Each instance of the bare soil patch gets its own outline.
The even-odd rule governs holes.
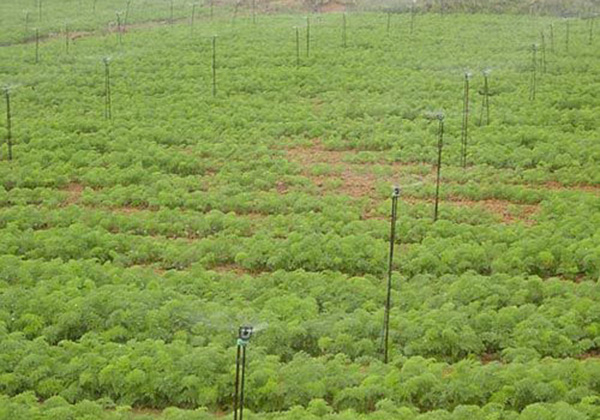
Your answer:
[[[67,185],[64,189],[68,194],[67,198],[64,203],[65,206],[77,204],[79,201],[83,191],[85,187],[81,184],[73,182]]]
[[[327,150],[317,138],[308,146],[291,148],[287,150],[287,157],[289,161],[297,163],[302,167],[302,174],[309,179],[325,194],[327,190],[331,190],[348,195],[354,198],[362,198],[366,197],[371,199],[371,207],[363,214],[363,219],[378,218],[382,217],[371,215],[373,209],[381,199],[377,192],[377,186],[384,182],[391,184],[398,179],[392,175],[383,176],[375,174],[372,169],[375,164],[391,167],[393,175],[397,173],[401,167],[412,166],[422,166],[422,163],[400,163],[381,160],[367,163],[351,163],[359,152],[355,150]],[[480,206],[490,213],[499,215],[504,223],[513,223],[517,221],[523,221],[533,224],[532,216],[539,211],[539,206],[515,203],[510,201],[497,199],[473,200],[458,196],[444,199],[442,203],[458,206]],[[316,175],[314,169],[319,165],[331,166],[332,173]],[[429,202],[433,203],[433,199],[419,199],[404,196],[403,200],[413,203],[424,202]],[[432,165],[426,177],[432,176],[436,168]]]

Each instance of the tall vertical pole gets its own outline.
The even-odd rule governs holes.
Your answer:
[[[307,25],[306,44],[306,56],[309,57],[310,53],[310,18],[311,17],[307,16]]]
[[[68,55],[69,51],[69,28],[68,24],[65,24],[65,42],[66,52]]]
[[[383,349],[384,363],[388,364],[389,358],[389,324],[391,304],[392,274],[396,230],[397,208],[400,191],[399,187],[395,186],[393,190],[392,197],[391,222],[390,233],[390,243],[388,263],[388,274],[387,291],[384,316],[384,342]]]
[[[195,2],[192,6],[192,11],[190,29],[190,33],[193,37],[194,28],[195,12],[196,8],[196,4]]]
[[[347,22],[346,13],[344,13],[343,16],[343,22],[342,35],[343,47],[346,48],[347,46]]]
[[[391,12],[388,12],[387,15],[387,34],[389,35],[391,27]]]
[[[241,350],[242,346],[238,343],[237,347],[236,360],[236,367],[235,382],[234,401],[233,405],[234,415],[234,420],[238,420],[238,412],[239,390],[240,368],[240,358]]]
[[[212,41],[212,92],[214,98],[217,94],[216,75],[217,77],[216,70],[217,65],[216,60],[216,35],[214,35]]]
[[[116,13],[117,21],[117,36],[119,45],[122,45],[122,28],[121,13],[119,12]]]
[[[41,21],[42,19],[42,11],[43,7],[42,0],[38,0],[38,20]]]
[[[567,19],[566,26],[566,36],[565,40],[566,44],[566,52],[569,53],[570,34],[570,23]]]
[[[554,33],[553,24],[550,24],[550,49],[553,54],[554,54],[555,50],[554,49]]]
[[[243,420],[244,400],[245,377],[246,363],[246,345],[242,346],[242,360],[241,373],[240,396],[239,419],[239,420]]]
[[[239,328],[237,343],[236,366],[235,388],[234,397],[234,420],[243,420],[245,382],[246,362],[246,348],[253,333],[253,328],[250,326],[243,326]],[[241,355],[241,364],[240,361],[240,353]],[[241,378],[240,375],[240,370],[241,372]]]
[[[300,35],[299,28],[297,27],[295,27],[296,37],[296,66],[299,67],[300,65]]]
[[[532,74],[530,90],[530,95],[529,99],[532,101],[535,100],[536,93],[537,75],[537,59],[536,55],[537,51],[537,45],[533,44],[532,47]]]
[[[484,80],[483,97],[482,104],[479,121],[479,126],[483,125],[484,115],[484,111],[486,116],[486,120],[485,125],[488,125],[490,122],[490,118],[489,95],[489,73],[487,70],[483,72]]]
[[[439,200],[440,186],[441,175],[442,153],[443,145],[444,123],[444,118],[443,114],[438,116],[439,121],[438,138],[438,153],[436,173],[436,190],[435,197],[434,216],[433,218],[434,222],[438,220]]]
[[[35,33],[35,40],[36,38],[35,47],[35,62],[36,64],[39,63],[39,29],[36,28]]]
[[[547,69],[546,52],[546,44],[545,35],[543,31],[541,33],[541,56],[542,54],[541,61],[542,69],[543,73],[546,73]]]
[[[8,155],[8,159],[12,161],[12,119],[10,101],[10,92],[8,87],[4,89],[6,102],[7,118],[7,137]]]
[[[463,116],[461,150],[461,164],[465,169],[467,165],[467,153],[468,133],[469,111],[469,88],[470,90],[469,82],[471,74],[467,72],[465,74],[464,92],[463,103]]]
[[[110,61],[109,57],[104,59],[105,69],[105,119],[110,120],[112,119],[112,108],[111,95],[110,72]]]
[[[131,4],[132,0],[128,0],[126,4],[126,8],[124,18],[123,26],[126,30],[129,21],[129,17]]]

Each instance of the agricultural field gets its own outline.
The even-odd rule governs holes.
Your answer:
[[[587,14],[567,18],[532,14],[441,13],[417,7],[285,14],[261,7],[151,0],[26,0],[2,0],[0,7],[0,287],[0,419],[232,419],[238,326],[251,324],[256,330],[247,347],[244,418],[250,420],[538,420],[600,420],[600,23]],[[390,240],[392,187],[400,186],[394,241],[388,363],[384,363],[382,348]],[[433,220],[439,172],[439,214]]]

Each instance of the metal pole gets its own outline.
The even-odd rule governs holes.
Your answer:
[[[461,148],[461,163],[464,169],[467,165],[467,154],[468,132],[469,108],[469,84],[470,74],[465,72],[464,98],[463,99],[463,124]]]
[[[105,119],[112,120],[112,108],[111,97],[110,74],[110,63],[109,59],[104,59],[105,67]]]
[[[569,46],[570,30],[570,23],[568,20],[566,23],[566,51],[568,54],[569,50]]]
[[[347,24],[346,15],[344,12],[343,17],[343,28],[342,35],[343,47],[346,48],[347,46]]]
[[[392,200],[390,245],[388,264],[388,275],[387,292],[384,316],[384,363],[388,364],[389,356],[389,323],[391,303],[392,274],[395,239],[398,200],[400,191],[398,186],[393,189]]]
[[[546,73],[547,69],[546,52],[546,46],[545,35],[543,31],[541,33],[541,48],[542,58],[541,56],[542,69],[543,73]]]
[[[239,387],[240,365],[240,355],[242,346],[239,344],[237,345],[236,364],[235,386],[234,399],[234,403],[233,407],[234,413],[234,420],[238,420],[238,411],[239,391]]]
[[[387,33],[389,36],[391,25],[391,12],[388,12],[387,15]]]
[[[534,43],[532,46],[532,75],[530,91],[530,98],[528,98],[532,101],[535,100],[536,92],[537,74],[537,59],[536,55],[537,51],[537,47]]]
[[[241,378],[240,397],[240,401],[239,420],[243,420],[244,398],[245,377],[246,359],[246,345],[242,346],[242,369]]]
[[[217,67],[216,60],[216,36],[213,36],[212,43],[212,76],[213,82],[212,87],[212,91],[213,97],[215,97],[217,93],[216,80],[216,65]]]
[[[35,58],[35,62],[36,64],[39,63],[39,29],[36,29],[35,33],[36,39],[36,47]]]
[[[300,39],[299,28],[297,27],[295,27],[296,35],[296,64],[298,68],[300,65]]]
[[[195,2],[192,6],[191,24],[191,28],[190,30],[192,37],[193,35],[194,29],[194,25],[195,13],[196,5]]]
[[[306,44],[306,56],[308,57],[310,54],[310,18],[311,17],[307,16],[307,25]]]
[[[444,117],[440,115],[439,120],[439,126],[438,149],[438,153],[436,175],[436,190],[434,212],[434,222],[438,220],[439,199],[440,185],[441,174],[442,154],[443,144],[444,122]]]
[[[12,161],[12,121],[11,116],[10,97],[10,93],[8,88],[5,89],[5,94],[7,114],[7,137],[8,155],[8,159]]]

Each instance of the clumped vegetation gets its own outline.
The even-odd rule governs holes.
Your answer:
[[[449,1],[443,14],[427,12],[422,3],[400,10],[338,14],[259,15],[264,3],[239,3],[235,25],[232,8],[211,2],[117,0],[69,2],[43,0],[24,15],[20,1],[3,4],[12,20],[0,13],[0,86],[4,86],[0,123],[0,419],[150,419],[214,419],[232,410],[237,326],[244,323],[265,325],[249,343],[244,416],[248,419],[414,419],[425,420],[500,419],[594,419],[600,417],[600,243],[599,102],[597,96],[600,50],[589,19],[574,18],[567,24],[551,16],[456,13]],[[395,224],[390,230],[391,185],[400,185]],[[389,355],[382,355],[382,320],[389,318]],[[114,21],[116,10],[126,10],[115,31]],[[391,309],[385,313],[389,281]],[[58,33],[68,17],[68,34]]]

